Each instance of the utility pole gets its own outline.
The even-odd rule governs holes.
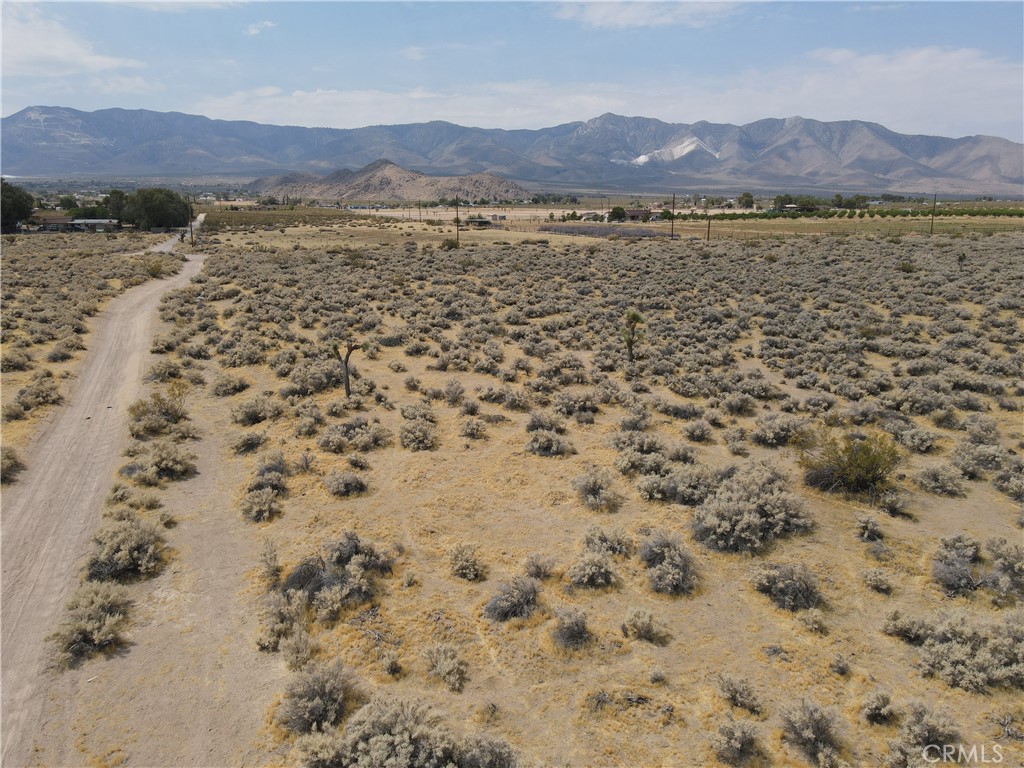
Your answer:
[[[188,200],[189,214],[189,222],[190,244],[194,248],[195,244],[193,228],[193,217],[194,215],[191,198],[187,198]]]
[[[672,212],[671,225],[671,234],[670,239],[673,240],[675,239],[674,232],[675,215],[676,205],[676,195],[677,194],[673,193],[672,200],[672,207],[671,214]]]
[[[932,235],[934,230],[934,223],[936,210],[937,200],[937,192],[933,196],[933,205],[931,215],[930,227],[929,234]]]
[[[455,217],[456,239],[457,247],[459,244],[460,239],[459,234],[459,198],[456,194],[455,201]]]

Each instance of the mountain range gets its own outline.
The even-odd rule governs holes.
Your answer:
[[[420,201],[460,198],[465,201],[486,200],[524,200],[533,196],[530,191],[516,183],[489,173],[451,176],[433,176],[405,169],[387,160],[379,160],[359,170],[340,170],[325,176],[307,172],[296,172],[260,178],[246,186],[246,191],[258,195],[283,196],[322,200],[349,200],[365,202]]]
[[[1024,191],[1024,145],[997,137],[977,136],[958,138],[898,134],[876,123],[853,120],[824,122],[799,117],[761,120],[741,126],[700,122],[690,124],[668,123],[656,119],[605,114],[590,120],[534,130],[475,129],[441,121],[347,129],[289,127],[143,110],[108,109],[86,112],[60,107],[35,106],[0,120],[0,171],[6,175],[40,177],[118,177],[231,175],[251,178],[297,171],[325,175],[342,168],[358,169],[383,158],[426,175],[494,174],[533,189],[672,191],[713,190],[948,193],[1020,196]]]

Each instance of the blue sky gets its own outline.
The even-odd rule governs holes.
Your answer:
[[[112,107],[141,108],[288,125],[347,127],[440,120],[488,128],[538,128],[592,118],[606,112],[687,123],[703,120],[741,124],[768,117],[800,116],[821,120],[859,119],[878,122],[897,132],[957,136],[984,134],[1024,141],[1024,2],[595,3],[591,2],[14,2],[3,0],[2,114],[7,116],[29,105],[58,105],[90,110]]]

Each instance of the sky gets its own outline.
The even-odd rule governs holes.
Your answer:
[[[985,134],[1024,142],[1024,2],[544,2],[45,2],[2,1],[2,113],[5,117],[33,104],[91,110],[115,107],[201,114],[212,118],[289,125],[346,128],[440,120],[481,128],[534,129],[590,119],[609,112],[679,123],[708,122],[742,124],[761,119],[797,116],[824,121],[855,119],[876,122],[901,133],[957,137]]]

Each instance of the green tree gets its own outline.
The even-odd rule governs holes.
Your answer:
[[[121,190],[116,189],[112,189],[103,201],[106,206],[110,217],[116,219],[120,219],[124,216],[128,195]]]
[[[745,209],[752,209],[754,206],[754,196],[749,192],[743,192],[737,199],[737,207]]]
[[[180,194],[164,188],[149,188],[138,190],[127,196],[123,219],[141,229],[149,229],[155,227],[181,227],[189,224],[190,207],[188,203]]]
[[[58,207],[65,210],[72,210],[77,208],[78,204],[74,196],[68,195],[64,195],[59,198],[58,203]]]
[[[614,206],[608,214],[608,219],[610,222],[615,221],[622,222],[626,221],[627,217],[625,209],[620,206]]]
[[[803,436],[804,446],[798,459],[805,471],[804,479],[808,485],[827,491],[843,490],[856,493],[876,490],[884,487],[890,475],[900,464],[902,457],[896,444],[888,435],[881,433],[865,435],[854,433],[847,433],[838,438],[827,431]]]
[[[8,183],[0,178],[0,228],[5,233],[13,232],[17,230],[19,222],[26,220],[31,216],[34,201],[32,195],[23,189]]]

